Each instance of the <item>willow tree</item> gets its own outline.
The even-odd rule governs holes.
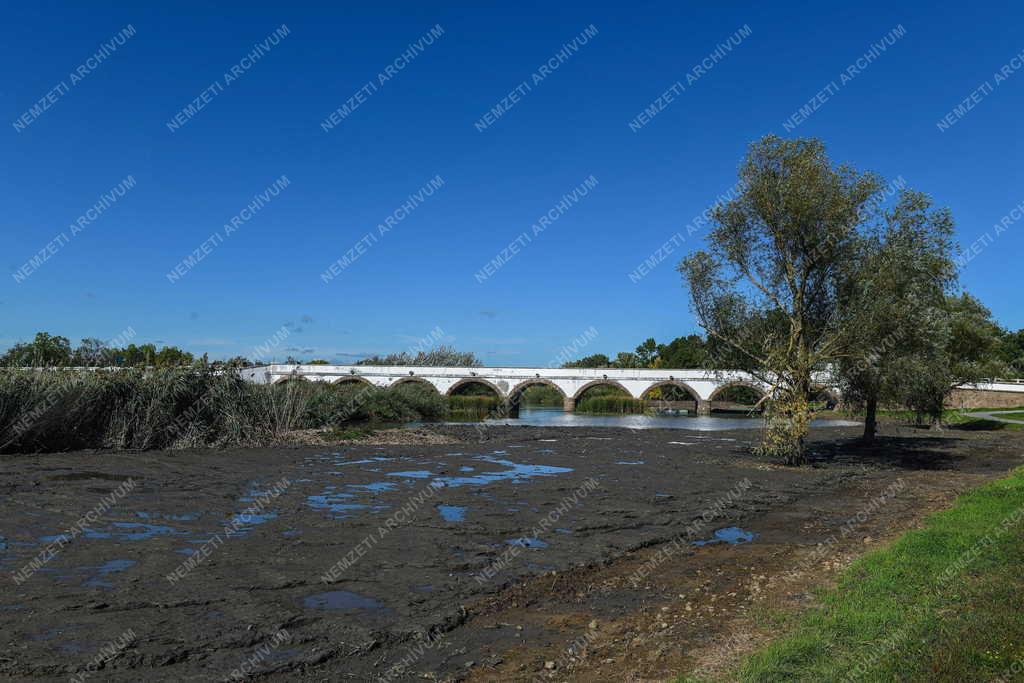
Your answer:
[[[856,254],[882,187],[879,177],[830,162],[822,142],[815,139],[784,140],[772,135],[753,143],[739,169],[740,195],[712,210],[712,228],[707,238],[707,248],[685,258],[678,268],[689,287],[692,307],[702,328],[743,367],[772,387],[760,452],[783,457],[789,465],[805,463],[805,442],[812,413],[810,403],[816,372],[826,371],[844,352],[847,336],[840,304],[840,292],[857,266]]]
[[[947,208],[934,209],[928,195],[911,190],[903,190],[891,211],[885,211],[883,226],[879,232],[865,237],[858,255],[858,267],[841,297],[849,338],[847,352],[834,366],[846,401],[865,410],[864,440],[874,440],[878,404],[907,404],[936,393],[925,389],[933,379],[937,387],[946,384],[944,373],[955,374],[946,359],[949,355],[951,317],[947,298],[956,286],[957,272],[954,256],[954,223],[951,212]],[[944,392],[939,392],[940,412]]]

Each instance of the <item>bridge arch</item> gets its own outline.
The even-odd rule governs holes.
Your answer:
[[[529,378],[518,383],[509,390],[506,408],[511,417],[518,417],[520,408],[522,404],[523,393],[528,389],[535,386],[548,386],[554,388],[558,393],[561,399],[561,405],[564,409],[567,403],[568,393],[557,382],[543,378]]]
[[[439,394],[441,393],[437,386],[432,382],[425,378],[416,376],[404,376],[395,380],[388,385],[389,389],[400,386],[404,384],[411,384],[423,386],[428,388]]]
[[[757,393],[760,397],[752,407],[755,408],[761,408],[763,403],[770,397],[764,388],[754,383],[740,380],[735,380],[726,383],[716,388],[709,397],[708,401],[711,402],[719,401],[722,394],[731,389],[739,387],[747,388]]]
[[[369,386],[375,386],[367,378],[356,375],[350,375],[346,376],[341,376],[330,383],[336,385],[347,384],[363,384]]]
[[[669,386],[679,388],[685,391],[691,396],[690,400],[698,402],[701,400],[699,392],[681,380],[666,380],[653,383],[641,392],[641,398],[648,400],[647,397],[650,392],[661,387]]]
[[[309,381],[304,377],[294,373],[291,374],[274,377],[271,384],[278,385],[286,384],[292,382],[302,382]]]
[[[598,379],[586,383],[577,390],[572,398],[577,403],[585,393],[596,386],[611,386],[619,389],[632,398],[636,398],[631,392],[622,385],[619,381],[611,379]]]
[[[834,406],[838,405],[842,399],[840,392],[834,387],[823,385],[816,385],[811,388],[809,399],[813,402],[824,399],[826,404],[830,403]]]
[[[544,385],[552,387],[557,390],[563,399],[567,398],[567,394],[565,390],[555,382],[551,380],[542,378],[535,378],[525,380],[515,385],[509,392],[509,397],[513,402],[517,402],[525,390],[532,386]]]
[[[459,389],[470,385],[477,384],[487,387],[493,391],[500,400],[505,399],[505,393],[494,383],[486,379],[479,377],[471,377],[461,379],[456,382],[446,391],[446,396],[454,396]]]

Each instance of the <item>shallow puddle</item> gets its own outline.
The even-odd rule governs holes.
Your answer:
[[[448,522],[461,522],[465,520],[466,507],[443,505],[438,505],[437,510],[443,519]]]
[[[357,489],[377,493],[395,490],[396,484],[392,482],[376,482],[369,484],[348,484],[349,488]]]
[[[104,530],[96,530],[89,528],[83,529],[83,536],[92,539],[112,539],[132,541],[147,540],[157,536],[168,535],[186,535],[187,532],[177,530],[169,526],[136,522],[114,522]]]
[[[143,519],[156,519],[161,518],[176,521],[192,521],[198,518],[198,513],[166,514],[168,513],[137,511],[136,516]]]
[[[415,470],[411,471],[405,471],[388,473],[388,476],[408,478],[419,479],[424,479],[432,476],[432,472],[424,470]]]
[[[728,527],[714,531],[713,539],[693,541],[693,545],[701,546],[718,543],[736,544],[752,542],[757,535],[737,527]]]
[[[465,485],[484,485],[500,481],[509,480],[513,483],[522,483],[533,477],[548,476],[572,472],[572,468],[517,463],[499,458],[487,456],[478,456],[476,459],[505,467],[508,469],[491,472],[481,472],[472,476],[456,477],[437,477],[432,481],[432,485],[454,487]]]
[[[520,538],[507,540],[505,544],[512,545],[516,545],[531,549],[538,549],[547,548],[549,544],[539,539],[530,537],[522,537]]]
[[[137,564],[136,560],[111,560],[98,567],[92,568],[83,568],[88,572],[92,572],[96,575],[84,582],[84,585],[89,587],[113,589],[115,585],[101,578],[110,574],[121,572]]]
[[[365,504],[345,502],[354,498],[354,494],[346,493],[330,493],[326,492],[321,495],[313,495],[307,496],[307,505],[313,509],[322,510],[327,510],[336,514],[336,519],[342,519],[352,516],[345,513],[367,509],[369,506]]]
[[[341,610],[352,609],[376,611],[385,611],[383,604],[372,598],[348,591],[331,591],[308,596],[303,599],[304,607],[312,609],[337,609]]]

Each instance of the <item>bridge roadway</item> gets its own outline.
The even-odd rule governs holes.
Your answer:
[[[379,387],[395,386],[407,382],[427,383],[443,395],[450,395],[466,385],[475,383],[489,387],[503,400],[514,406],[518,406],[520,394],[528,387],[540,384],[554,387],[561,393],[566,411],[573,411],[576,402],[586,390],[599,385],[617,386],[634,398],[643,399],[652,388],[674,385],[687,390],[697,401],[672,402],[675,408],[690,402],[699,414],[710,414],[712,408],[736,408],[736,404],[716,400],[723,391],[733,386],[744,386],[752,388],[764,397],[768,387],[746,373],[735,371],[712,371],[701,369],[596,369],[473,367],[466,368],[418,366],[322,365],[270,365],[244,369],[241,373],[246,380],[258,383],[277,383],[296,378],[333,383],[346,382],[359,382]]]

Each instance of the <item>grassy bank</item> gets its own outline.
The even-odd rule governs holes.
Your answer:
[[[50,452],[90,448],[149,449],[206,446],[268,445],[294,430],[345,426],[368,422],[395,423],[416,420],[443,419],[449,413],[446,399],[431,390],[411,383],[388,389],[350,383],[338,385],[294,380],[280,385],[257,385],[244,382],[234,373],[217,374],[205,367],[182,369],[79,372],[24,370],[0,370],[0,453]]]
[[[781,627],[788,634],[754,655],[722,680],[765,681],[863,680],[868,681],[927,681],[1024,680],[1024,512],[1024,468],[1019,468],[1009,477],[981,487],[960,497],[953,508],[930,516],[922,529],[908,532],[888,548],[865,556],[845,571],[836,588],[821,594],[821,607],[794,619]]]
[[[1022,429],[1024,425],[1015,425],[978,416],[972,413],[979,412],[997,412],[1005,410],[1017,410],[1014,408],[977,408],[968,410],[954,409],[944,409],[941,420],[944,427],[974,431],[991,431],[1007,429]],[[879,418],[893,420],[908,425],[926,428],[931,427],[912,411],[906,410],[879,410],[878,414]],[[840,410],[835,412],[837,416],[843,416],[863,420],[864,416],[863,411]],[[1010,419],[1014,419],[1011,414]]]

